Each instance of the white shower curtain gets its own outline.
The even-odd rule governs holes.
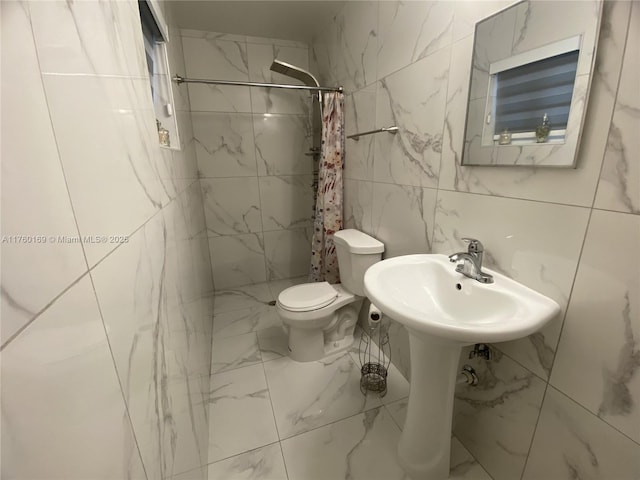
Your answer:
[[[344,95],[340,92],[330,92],[323,95],[322,138],[321,156],[319,167],[318,184],[312,244],[311,271],[310,275],[312,281],[326,281],[330,283],[339,283],[339,274],[337,256],[333,239],[333,234],[343,228],[343,185],[342,174],[344,158]]]

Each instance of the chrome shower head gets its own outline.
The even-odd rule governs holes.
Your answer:
[[[313,86],[318,87],[319,83],[315,77],[310,72],[298,67],[276,59],[271,63],[270,70],[296,79],[308,86]]]

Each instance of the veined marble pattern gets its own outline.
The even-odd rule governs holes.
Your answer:
[[[404,472],[397,462],[395,452],[401,431],[383,407],[368,411],[340,422],[317,429],[281,442],[290,480],[315,480],[336,479],[379,480],[406,479]]]
[[[290,175],[311,174],[313,170],[313,158],[305,154],[310,153],[311,143],[311,126],[309,122],[309,116],[299,115],[283,115],[273,114],[263,115],[255,114],[253,118],[258,175],[262,176],[279,175]]]
[[[258,341],[255,332],[223,338],[216,336],[213,341],[212,354],[211,373],[213,374],[261,363],[262,361],[258,345]]]
[[[435,189],[389,184],[373,183],[372,225],[373,236],[385,244],[385,258],[412,253],[425,253],[430,252],[437,192]]]
[[[388,1],[379,3],[379,25],[377,78],[381,79],[405,66],[415,62],[446,46],[451,43],[454,15],[454,3],[444,1],[436,2],[412,2]]]
[[[597,208],[640,214],[640,168],[636,156],[640,149],[640,138],[637,133],[640,126],[640,95],[637,90],[640,79],[640,64],[638,48],[640,41],[640,7],[634,4],[632,8],[625,54],[612,122],[605,152],[603,168],[598,186],[595,204]]]
[[[346,91],[355,91],[376,81],[377,59],[377,37],[378,3],[370,1],[359,1],[357,2],[347,2],[342,10],[332,21],[318,39],[314,42],[311,53],[319,71],[323,73],[322,82],[333,85],[342,85]]]
[[[216,289],[222,289],[266,281],[266,272],[264,260],[264,239],[261,233],[214,237],[209,239],[214,283]]]
[[[143,78],[43,75],[52,122],[63,167],[80,234],[92,238],[99,235],[112,236],[129,236],[170,200],[172,194],[163,183],[161,170],[162,160],[156,141],[157,134],[151,102],[148,80]],[[88,263],[93,266],[120,243],[83,241]],[[73,91],[74,102],[69,101],[68,91]],[[104,186],[118,185],[117,189]]]
[[[310,268],[311,246],[312,228],[295,229],[264,232],[265,256],[268,280],[276,280],[302,276],[309,273]]]
[[[194,78],[245,81],[249,81],[249,71],[247,47],[244,37],[240,39],[201,32],[200,36],[185,35],[183,31],[182,39],[187,77]],[[247,87],[217,85],[189,84],[188,89],[192,110],[196,111],[239,112],[251,112],[251,98]]]
[[[273,298],[273,297],[268,285],[264,283],[260,283],[253,285],[247,285],[235,288],[229,289],[220,288],[216,289],[215,302],[215,313],[216,315],[237,310],[243,310],[249,308],[260,308],[267,305]]]
[[[262,223],[265,231],[310,227],[312,223],[313,211],[313,191],[312,187],[313,179],[312,175],[297,175],[293,176],[278,176],[260,177],[259,181],[261,201]]]
[[[28,2],[31,13],[35,40],[38,47],[38,55],[42,71],[46,73],[54,73],[116,75],[148,77],[148,72],[144,51],[138,7],[135,2],[116,2],[104,4],[99,2],[77,2],[49,1],[47,2]]]
[[[343,203],[345,228],[354,228],[367,233],[372,231],[372,212],[373,190],[373,183],[371,182],[353,180],[346,178],[344,180],[344,194]]]
[[[461,353],[461,364],[468,363],[475,369],[479,377],[479,385],[475,386],[459,385],[456,390],[453,423],[453,431],[456,436],[495,480],[511,480],[521,476],[534,432],[546,385],[542,380],[507,357],[495,351],[492,361],[468,360],[468,347]]]
[[[450,49],[446,48],[418,61],[381,81],[378,87],[376,107],[376,122],[378,127],[394,125],[400,129],[396,135],[381,134],[375,135],[374,181],[391,182],[398,184],[437,187],[441,161],[443,126],[442,121],[445,111],[450,54]]]
[[[288,480],[287,472],[285,466],[282,451],[279,443],[275,443],[211,464],[209,468],[208,480]]]
[[[237,177],[233,178],[201,178],[200,183],[202,188],[208,236],[231,235],[258,232],[262,232],[262,223],[260,207],[260,195],[257,177]]]
[[[217,314],[213,318],[213,333],[214,337],[219,339],[252,332],[279,325],[282,323],[274,306],[264,305]]]
[[[454,10],[455,14],[453,29],[453,42],[457,42],[463,38],[473,34],[475,30],[475,26],[477,22],[496,13],[501,10],[514,3],[512,0],[486,0],[482,2],[477,2],[473,0],[460,0],[455,2]]]
[[[256,159],[254,146],[253,123],[251,114],[206,113],[192,112],[193,131],[199,174],[203,177],[220,177],[255,176],[257,171]]]
[[[379,398],[372,396],[364,397],[360,391],[359,385],[360,371],[350,355],[348,353],[313,362],[299,363],[285,357],[268,362],[264,364],[280,438],[286,438],[381,405]]]
[[[637,247],[640,242],[640,216],[593,210],[578,271],[551,379],[554,386],[637,442],[640,442],[640,407],[640,354],[637,349],[640,336],[640,254]],[[588,382],[581,381],[575,373],[580,368],[594,373]]]
[[[278,441],[278,434],[271,409],[270,397],[262,365],[260,364],[214,375],[211,378],[209,422],[210,429],[209,448],[209,463],[221,460]]]
[[[181,231],[175,232],[173,228],[181,223],[174,219],[184,215],[181,202],[175,201],[155,217],[91,272],[118,374],[147,473],[151,478],[160,478],[197,467],[206,457],[206,432],[201,425],[206,418],[206,409],[198,379],[208,373],[207,363],[201,364],[201,358],[210,351],[206,346],[203,350],[195,338],[208,339],[206,304],[198,302],[184,303],[202,280],[185,275],[190,265],[203,262],[195,253],[202,247],[201,238],[184,237]]]
[[[345,124],[346,136],[373,130],[377,128],[390,125],[382,125],[376,126],[376,84],[373,84],[345,97]],[[344,174],[345,179],[366,180],[372,180],[373,176],[374,144],[375,135],[360,137],[357,141],[353,139],[346,139]]]
[[[99,310],[89,277],[84,277],[61,297],[2,352],[2,478],[42,478],[80,480],[88,478],[101,479],[123,478],[146,479],[127,412],[113,365]],[[99,432],[99,448],[86,442]]]
[[[275,58],[308,71],[308,49],[290,46],[283,46],[275,44],[262,44],[248,43],[249,75],[251,81],[258,82],[301,85],[300,81],[284,75],[270,71],[270,66]],[[273,113],[308,114],[310,109],[312,92],[264,88],[257,88],[252,90],[252,109],[254,113]]]
[[[29,3],[7,2],[2,5],[2,59],[12,68],[6,68],[2,77],[2,236],[22,235],[52,237],[77,237],[78,234],[52,129],[30,25]],[[86,268],[81,245],[55,242],[39,243],[12,243],[2,240],[2,337],[0,343],[4,343],[61,292],[82,274]],[[46,209],[36,207],[46,205]]]
[[[640,477],[640,445],[633,442],[574,402],[550,386],[546,393],[540,418],[523,478],[529,480],[545,478],[564,479],[631,479]]]
[[[464,115],[455,114],[465,109],[469,80],[468,69],[450,79],[449,92],[460,92],[464,94],[449,98],[445,123],[445,139],[439,189],[445,189],[537,200],[574,205],[591,206],[593,199],[593,189],[598,179],[615,99],[616,87],[621,66],[625,42],[625,29],[618,26],[629,20],[630,2],[604,2],[603,27],[600,36],[594,76],[590,91],[589,110],[583,129],[579,155],[576,169],[533,169],[522,167],[515,170],[508,168],[477,168],[460,166],[464,128]],[[470,65],[472,48],[465,48],[466,54],[457,57],[457,63],[463,66]],[[478,7],[492,7],[490,2],[482,2]],[[472,42],[471,36],[460,42]],[[574,187],[565,188],[569,183]]]

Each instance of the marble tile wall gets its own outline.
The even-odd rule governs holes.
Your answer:
[[[183,141],[180,151],[159,148],[147,75],[137,2],[26,2],[2,1],[2,352],[2,425],[1,478],[114,479],[164,479],[207,463],[208,446],[207,398],[211,348],[212,280],[201,189],[198,178],[188,98],[176,89],[175,108]],[[184,70],[179,34],[170,28],[169,58],[172,69]]]
[[[492,361],[468,360],[466,350],[460,359],[479,370],[482,384],[474,388],[459,388],[456,394],[454,433],[494,479],[633,478],[640,476],[640,409],[640,367],[638,345],[640,334],[640,262],[636,250],[640,243],[638,135],[640,95],[638,91],[640,10],[635,2],[604,1],[595,72],[576,169],[461,167],[461,157],[475,23],[514,2],[500,0],[487,2],[400,2],[348,2],[311,45],[311,66],[326,84],[342,84],[346,90],[346,134],[392,125],[400,127],[397,135],[381,134],[347,142],[345,156],[345,215],[347,227],[359,228],[385,242],[387,257],[410,253],[451,253],[465,248],[460,238],[471,235],[485,242],[487,265],[557,300],[563,313],[540,331],[522,340],[493,345]],[[410,371],[407,334],[401,325],[392,326],[392,362],[406,374]]]
[[[310,93],[275,89],[190,84],[182,87],[189,93],[199,177],[204,199],[207,229],[215,288],[221,289],[305,275],[309,270],[313,196],[312,157],[305,155],[312,146],[311,100]],[[308,45],[298,42],[189,30],[181,30],[186,77],[276,83],[297,83],[293,79],[271,72],[269,67],[275,58],[308,69]]]

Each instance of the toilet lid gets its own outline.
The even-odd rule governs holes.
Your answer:
[[[317,282],[315,283],[308,283],[294,286],[287,289],[280,293],[278,300],[282,307],[291,311],[306,311],[315,310],[326,306],[332,303],[338,297],[338,292],[327,282]]]

